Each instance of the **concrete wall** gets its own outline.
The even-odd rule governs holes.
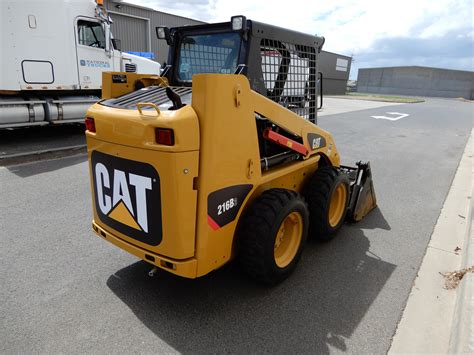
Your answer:
[[[397,67],[381,68],[359,69],[357,83],[357,91],[371,93],[391,94],[436,97],[462,97],[468,99],[474,99],[474,72],[413,66],[408,67]]]
[[[352,58],[350,57],[335,53],[325,51],[321,51],[320,60],[317,69],[323,73],[323,94],[328,95],[341,95],[345,94],[350,71]]]

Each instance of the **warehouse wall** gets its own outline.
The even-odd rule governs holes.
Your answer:
[[[195,24],[201,24],[203,22],[163,12],[158,11],[148,8],[135,5],[131,5],[121,2],[115,2],[110,0],[106,0],[104,3],[108,10],[113,21],[111,30],[115,38],[121,39],[123,51],[129,51],[152,52],[155,54],[155,60],[161,63],[166,62],[168,54],[168,46],[164,40],[157,40],[155,30],[156,26],[165,26],[172,27]]]
[[[468,99],[474,99],[474,72],[444,69],[413,66],[408,67],[399,67],[358,69],[357,92],[391,94],[421,96],[444,97],[462,97]]]
[[[317,69],[323,73],[323,94],[328,95],[341,95],[345,94],[350,71],[352,58],[347,56],[325,51],[321,51],[320,60]]]

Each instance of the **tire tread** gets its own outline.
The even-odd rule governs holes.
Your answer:
[[[238,253],[241,266],[248,275],[257,280],[266,284],[274,284],[283,280],[292,270],[284,275],[276,275],[270,270],[267,261],[269,252],[273,252],[273,239],[269,240],[275,227],[281,217],[281,214],[285,207],[296,200],[304,201],[300,195],[294,191],[283,189],[272,189],[266,191],[258,198],[255,201],[248,212],[242,219],[238,232]],[[300,250],[295,259],[299,259],[304,243],[307,232],[304,228],[302,243]],[[298,260],[289,265],[294,264],[291,269],[295,266]]]
[[[338,179],[341,179],[348,186],[347,178],[341,176],[336,169],[330,166],[324,166],[319,168],[318,168],[308,183],[304,194],[307,202],[310,215],[309,232],[310,236],[320,241],[330,241],[334,236],[335,232],[339,229],[343,222],[345,213],[343,214],[340,224],[334,228],[331,227],[328,222],[328,211],[332,190],[336,183],[338,183]],[[348,193],[346,197],[350,197]]]

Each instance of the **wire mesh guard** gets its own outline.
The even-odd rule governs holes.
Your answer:
[[[307,46],[267,39],[262,39],[260,43],[261,66],[263,79],[267,97],[310,121],[315,122],[317,101],[316,47]],[[230,74],[236,72],[241,42],[241,38],[238,33],[220,33],[218,34],[185,36],[181,42],[178,67],[178,79],[185,82],[191,82],[194,74],[203,73],[219,73]]]
[[[260,49],[263,78],[268,98],[293,111],[299,115],[312,121],[315,119],[316,105],[317,96],[316,91],[316,49],[312,47],[292,44],[274,40],[262,39]]]

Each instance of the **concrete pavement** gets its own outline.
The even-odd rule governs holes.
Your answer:
[[[393,106],[399,106],[399,103],[383,102],[360,100],[346,100],[342,98],[324,97],[323,105],[322,109],[318,111],[318,116],[321,117],[325,116],[358,111],[370,109],[381,108]]]

